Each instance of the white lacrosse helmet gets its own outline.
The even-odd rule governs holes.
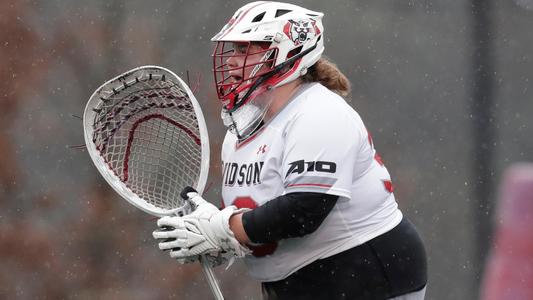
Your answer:
[[[321,56],[324,50],[322,17],[323,13],[312,11],[299,6],[280,2],[258,1],[248,4],[238,9],[226,25],[211,40],[217,43],[213,54],[215,82],[218,96],[226,112],[232,113],[258,95],[270,89],[290,82],[306,74],[308,68],[312,66]],[[248,43],[248,49],[243,55],[244,65],[236,68],[228,65],[227,60],[231,57],[236,55],[233,50],[233,42]],[[253,63],[247,60],[248,56],[262,54],[262,61]],[[250,54],[250,46],[253,43],[261,45],[261,50]],[[230,71],[234,74],[240,70],[242,76],[237,76],[238,80],[230,75]],[[245,74],[245,69],[249,70],[254,69],[250,74]],[[269,68],[260,68],[265,65]]]

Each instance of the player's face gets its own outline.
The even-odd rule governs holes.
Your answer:
[[[242,42],[234,42],[232,55],[226,61],[230,70],[229,73],[231,82],[238,82],[242,80],[247,81],[270,70],[269,63],[265,63],[266,57],[268,51],[260,44],[256,43]]]

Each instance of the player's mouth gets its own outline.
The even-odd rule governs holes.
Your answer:
[[[242,81],[242,77],[237,75],[230,75],[229,80],[227,80],[231,83],[237,83]]]

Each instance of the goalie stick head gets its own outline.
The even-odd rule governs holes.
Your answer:
[[[95,165],[107,182],[124,198],[137,207],[153,215],[160,216],[187,213],[190,209],[189,204],[178,195],[185,186],[194,186],[200,193],[205,187],[209,165],[209,149],[206,125],[199,104],[186,84],[176,75],[167,69],[155,66],[144,66],[129,71],[110,80],[97,89],[90,98],[85,109],[83,120],[85,139],[88,151]]]

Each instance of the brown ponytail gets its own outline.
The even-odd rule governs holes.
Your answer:
[[[345,75],[339,70],[335,63],[331,62],[326,57],[322,57],[311,67],[308,70],[306,74],[302,78],[304,82],[318,82],[320,83],[329,89],[344,97],[345,97],[349,94],[351,90],[351,86],[349,81]]]

